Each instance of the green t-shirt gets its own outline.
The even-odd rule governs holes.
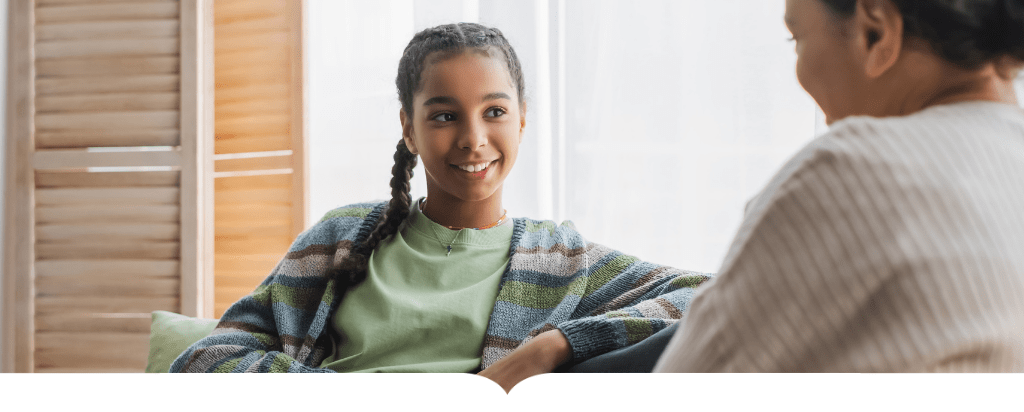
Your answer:
[[[483,341],[502,275],[508,263],[513,226],[510,219],[498,227],[482,230],[450,230],[430,220],[414,207],[398,233],[384,241],[370,256],[366,280],[348,292],[332,319],[332,327],[342,338],[336,345],[333,354],[325,359],[321,366],[340,372],[469,372],[479,367]],[[448,256],[448,245],[453,248]]]

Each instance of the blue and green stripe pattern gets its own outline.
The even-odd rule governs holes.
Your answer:
[[[481,369],[486,368],[542,332],[559,328],[571,343],[575,363],[604,353],[636,343],[676,322],[686,311],[697,287],[710,278],[709,274],[685,271],[641,261],[637,258],[585,240],[571,224],[515,218],[509,263],[503,276],[482,347]],[[334,372],[318,366],[331,351],[330,320],[342,298],[336,295],[328,271],[335,261],[346,257],[353,246],[367,237],[383,212],[386,203],[363,203],[335,209],[296,239],[283,259],[255,291],[230,306],[211,335],[193,344],[174,361],[170,372]]]

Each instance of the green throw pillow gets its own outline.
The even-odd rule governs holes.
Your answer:
[[[153,311],[152,315],[149,356],[146,373],[166,373],[175,359],[191,345],[209,334],[216,326],[218,319],[200,319],[165,311]]]

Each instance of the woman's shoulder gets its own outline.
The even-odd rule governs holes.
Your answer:
[[[978,166],[995,163],[1007,165],[1017,170],[1024,166],[1012,155],[1024,149],[1024,110],[1012,105],[992,102],[973,101],[933,106],[910,115],[879,118],[856,116],[835,122],[828,132],[811,142],[796,158],[800,160],[804,174],[826,175],[833,174],[832,179],[860,181],[867,175],[879,175],[895,184],[912,186],[927,185],[954,185],[965,176],[971,176],[977,172]]]
[[[885,117],[853,116],[835,122],[828,131],[817,140],[840,153],[857,155],[863,152],[876,153],[896,150],[933,149],[956,151],[961,150],[977,151],[980,145],[1001,145],[1011,141],[1019,145],[1024,143],[1024,110],[1014,105],[984,101],[970,101],[932,106],[909,115]],[[903,155],[899,159],[906,159],[906,153],[894,153]]]
[[[1024,172],[1024,163],[1014,158],[1024,148],[1024,113],[1013,106],[987,102],[967,102],[933,107],[910,115],[879,118],[859,116],[847,118],[833,123],[828,132],[812,140],[792,157],[749,204],[747,210],[752,223],[775,209],[795,208],[801,210],[823,207],[817,214],[804,210],[801,219],[863,217],[870,211],[895,220],[916,218],[924,206],[920,203],[925,195],[931,204],[961,204],[976,202],[984,195],[979,187],[1011,188],[1020,186]],[[975,210],[975,206],[958,206],[951,209]]]

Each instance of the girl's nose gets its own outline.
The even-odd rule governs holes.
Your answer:
[[[487,131],[482,122],[483,121],[475,121],[467,122],[466,126],[461,134],[457,143],[461,149],[473,150],[487,145]]]

